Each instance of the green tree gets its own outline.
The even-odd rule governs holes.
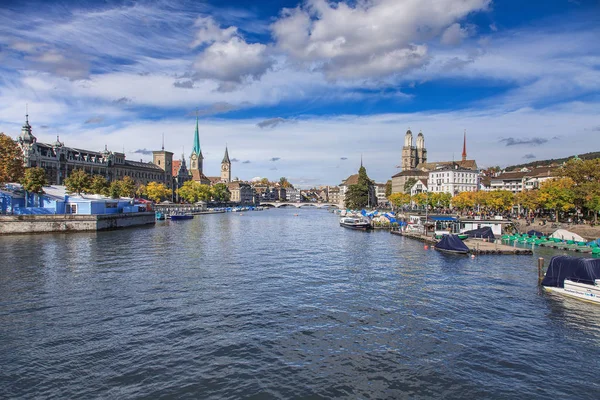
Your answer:
[[[13,182],[19,182],[24,176],[23,155],[17,143],[8,136],[3,133],[0,133],[0,183]]]
[[[108,191],[108,183],[105,177],[101,175],[94,175],[90,180],[87,189],[89,193],[106,195]]]
[[[162,183],[156,182],[150,182],[146,187],[147,194],[149,199],[157,203],[164,199],[167,199],[171,197],[171,190]]]
[[[288,181],[286,177],[281,177],[279,181],[281,187],[286,188],[286,189],[289,188],[293,187],[289,181]]]
[[[231,194],[226,184],[222,183],[218,183],[211,187],[211,196],[214,201],[222,202],[226,202],[230,200]]]
[[[392,181],[390,180],[388,180],[385,185],[385,197],[388,198],[392,193]]]
[[[512,192],[503,190],[496,191],[486,192],[486,198],[487,196],[486,204],[489,209],[499,212],[507,211],[510,210],[514,202],[514,195]]]
[[[27,193],[34,193],[39,201],[39,195],[44,193],[43,186],[47,186],[48,183],[44,169],[39,167],[34,167],[32,168],[27,168],[25,172],[21,182],[23,186]]]
[[[406,180],[404,186],[404,191],[405,193],[409,193],[412,187],[416,184],[417,180],[418,179],[412,178],[410,178]]]
[[[212,194],[210,185],[199,184],[197,188],[198,194],[198,200],[208,202],[210,199]]]
[[[368,177],[366,170],[362,165],[359,170],[359,171],[357,184],[350,185],[346,194],[345,203],[346,207],[353,209],[361,209],[369,205],[369,204],[374,205],[371,201],[371,193],[373,193],[373,183]]]
[[[121,182],[121,186],[120,197],[128,197],[132,198],[135,196],[136,188],[136,184],[134,180],[130,177],[129,176],[125,176],[122,180]]]
[[[119,180],[115,180],[110,183],[110,184],[107,191],[108,194],[111,198],[116,199],[120,198],[122,189],[121,187],[122,183],[123,182]]]
[[[269,183],[270,183],[268,178],[263,178],[258,182],[262,183],[260,184],[269,185]]]
[[[147,196],[147,194],[146,185],[141,184],[137,184],[136,187],[135,191],[135,195],[138,197],[142,197]]]
[[[69,175],[64,181],[67,191],[72,193],[76,193],[79,195],[83,192],[88,191],[90,186],[90,177],[85,171],[80,169],[77,169],[72,171]]]
[[[183,183],[182,187],[177,189],[177,193],[181,199],[189,203],[194,203],[198,201],[198,192],[197,187],[200,183],[190,180]]]
[[[415,194],[417,195],[412,196],[412,200],[417,206],[422,207],[426,206],[428,204],[429,200],[429,196],[426,192],[423,192],[419,193]]]
[[[571,159],[563,165],[560,171],[560,175],[564,177],[569,178],[573,181],[574,204],[578,207],[585,208],[589,211],[593,211],[595,216],[595,221],[597,221],[598,210],[595,208],[596,204],[595,198],[600,197],[600,159],[583,160],[579,159]]]
[[[571,178],[565,177],[567,178],[560,178],[546,181],[541,184],[539,191],[539,196],[540,202],[544,208],[555,210],[556,221],[558,221],[560,211],[567,211],[574,208],[575,194],[573,190],[574,186],[574,182]]]

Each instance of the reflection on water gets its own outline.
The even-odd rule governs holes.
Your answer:
[[[323,210],[293,210],[200,216],[191,221],[159,222],[155,227],[89,234],[0,237],[0,366],[0,386],[7,398],[128,398],[132,397],[215,398],[263,397],[440,398],[597,398],[600,388],[597,381],[600,307],[539,292],[535,256],[507,256],[453,257],[424,248],[423,244],[379,231],[368,233],[341,229],[335,216]]]

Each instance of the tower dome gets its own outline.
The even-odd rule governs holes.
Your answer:
[[[20,141],[21,141],[28,144],[35,143],[36,139],[34,135],[33,137],[31,126],[29,123],[28,118],[28,114],[26,114],[26,121],[24,125],[22,127],[21,134],[19,137]]]
[[[422,149],[425,147],[424,142],[424,136],[422,132],[419,132],[419,133],[417,137],[416,146],[418,149]]]
[[[413,138],[412,137],[412,133],[410,129],[406,131],[405,138],[405,142],[404,146],[407,147],[412,147],[412,142]]]

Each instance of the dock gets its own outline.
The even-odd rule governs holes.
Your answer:
[[[470,251],[470,254],[483,255],[489,254],[504,255],[532,255],[533,253],[532,249],[515,247],[503,244],[498,241],[494,242],[489,242],[478,239],[467,239],[463,241]],[[439,241],[434,238],[417,233],[409,233],[398,231],[391,231],[392,234],[408,237],[412,239],[418,240],[429,244],[434,245]]]

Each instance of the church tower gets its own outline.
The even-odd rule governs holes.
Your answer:
[[[199,176],[202,176],[203,166],[203,157],[200,146],[199,132],[198,123],[198,115],[196,119],[196,124],[194,138],[193,149],[190,158],[190,172],[193,173],[193,171],[199,171]]]
[[[409,128],[405,135],[404,145],[402,149],[402,159],[401,166],[403,171],[411,170],[415,168],[417,164],[417,154],[416,149],[413,145],[413,140],[412,133]]]
[[[427,151],[425,147],[424,140],[424,136],[422,132],[419,132],[418,136],[417,137],[416,150],[417,154],[416,159],[417,159],[416,163],[417,167],[419,164],[426,163],[427,161]]]
[[[232,182],[231,181],[231,162],[228,153],[228,149],[226,145],[226,147],[225,154],[221,164],[221,182],[228,183]]]
[[[466,142],[466,130],[465,128],[464,135],[463,144],[462,161],[466,161],[467,159]]]

